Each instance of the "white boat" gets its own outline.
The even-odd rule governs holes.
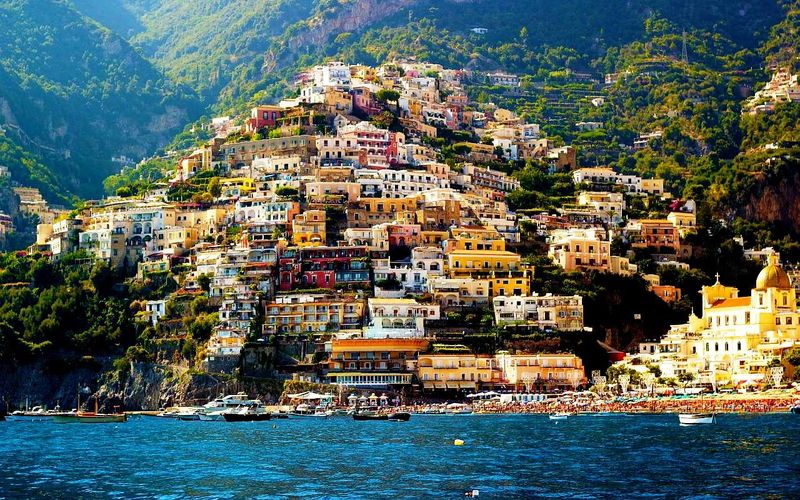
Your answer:
[[[294,411],[288,413],[292,417],[308,417],[327,418],[333,415],[335,413],[330,410],[326,410],[322,408],[313,408],[308,405],[304,403],[296,406]]]
[[[46,410],[41,406],[34,406],[30,411],[15,411],[8,415],[6,415],[6,420],[11,421],[41,422],[52,421],[54,417],[58,416],[67,415],[67,413],[61,411],[58,406],[53,410]]]
[[[202,408],[190,408],[176,413],[173,418],[184,421],[191,421],[200,420],[200,416],[202,412]]]
[[[715,420],[715,415],[712,413],[708,413],[704,414],[679,414],[679,421],[681,426],[686,426],[702,424],[713,424]]]
[[[221,398],[218,398],[206,404],[197,411],[197,419],[204,421],[224,421],[223,413],[229,410],[237,409],[242,406],[262,406],[262,402],[259,400],[250,399],[246,393],[239,393],[235,395],[227,395]]]
[[[557,413],[549,415],[549,419],[552,420],[558,421],[559,420],[565,420],[571,415],[568,413],[560,412],[562,413]]]
[[[472,406],[460,403],[452,403],[447,405],[445,409],[445,413],[451,415],[472,414],[473,410]]]

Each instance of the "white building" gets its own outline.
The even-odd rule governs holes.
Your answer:
[[[513,296],[509,297],[503,296],[494,297],[493,304],[496,324],[513,323],[531,324],[543,329],[550,329],[566,331],[578,331],[583,329],[583,310],[582,297],[578,295],[570,296],[556,296],[549,294],[542,296],[535,294],[531,296]]]
[[[424,323],[426,319],[440,319],[440,305],[421,304],[412,299],[399,299],[369,298],[368,303],[370,321],[365,333],[365,338],[410,338],[425,337],[425,327]]]
[[[383,182],[383,197],[390,198],[403,198],[423,192],[441,188],[450,189],[450,181],[447,179],[442,179],[426,171],[400,170],[394,170],[386,169],[378,172],[379,175]]]

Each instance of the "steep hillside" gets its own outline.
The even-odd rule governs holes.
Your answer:
[[[229,83],[232,74],[243,68],[258,67],[273,37],[280,35],[290,26],[310,15],[316,2],[312,0],[253,0],[231,1],[203,0],[195,2],[187,2],[183,0],[163,0],[150,3],[149,8],[140,1],[137,5],[145,10],[140,20],[146,30],[132,38],[132,42],[154,61],[169,75],[178,81],[191,85],[214,102],[217,92]]]
[[[116,168],[111,161],[112,156],[122,155],[137,159],[149,154],[169,140],[185,122],[199,115],[199,108],[191,90],[173,84],[117,35],[80,14],[65,3],[57,0],[16,0],[0,2],[0,124],[18,144],[34,154],[47,165],[62,194],[73,193],[91,197],[100,192],[100,181]],[[35,175],[30,177],[34,185],[41,185]],[[43,185],[47,192],[52,193],[51,186]]]
[[[144,30],[133,37],[131,41],[170,75],[202,92],[212,104],[219,99],[224,107],[244,102],[258,94],[279,92],[291,71],[326,57],[340,57],[351,62],[378,63],[396,56],[413,56],[454,66],[467,65],[482,69],[500,69],[530,73],[555,68],[587,69],[593,59],[605,57],[608,51],[642,38],[650,18],[661,18],[676,30],[707,30],[733,42],[734,48],[756,48],[782,16],[778,0],[764,2],[709,0],[700,8],[695,2],[680,0],[611,0],[605,3],[588,0],[547,1],[543,0],[513,0],[502,2],[487,0],[327,0],[315,2],[308,0],[241,1],[115,0],[123,3],[127,12],[136,12]],[[471,28],[487,28],[486,34],[472,33]],[[96,0],[76,0],[86,5]]]

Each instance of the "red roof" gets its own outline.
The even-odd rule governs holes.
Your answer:
[[[744,297],[740,298],[721,299],[714,302],[711,306],[713,308],[724,308],[741,307],[749,305],[751,301],[750,297]]]

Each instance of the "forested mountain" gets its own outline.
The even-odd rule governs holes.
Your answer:
[[[101,180],[117,168],[111,161],[112,156],[144,157],[169,140],[185,123],[198,115],[200,110],[193,92],[171,82],[117,34],[78,13],[66,3],[58,0],[10,0],[0,2],[0,123],[10,139],[39,158],[36,164],[11,161],[7,163],[16,181],[41,187],[48,198],[61,201],[73,194],[86,196],[99,194]]]
[[[664,65],[663,80],[619,85],[611,90],[609,105],[605,109],[580,111],[578,119],[601,119],[611,125],[608,139],[627,139],[653,124],[652,116],[681,115],[674,126],[691,139],[682,154],[703,154],[714,151],[729,159],[738,154],[742,139],[739,129],[739,89],[765,81],[764,60],[793,60],[797,17],[786,9],[792,2],[710,0],[700,5],[690,0],[569,0],[558,2],[543,0],[320,0],[197,0],[71,0],[15,0],[0,3],[3,18],[0,115],[4,123],[18,125],[21,131],[13,140],[36,155],[51,171],[38,176],[47,179],[59,163],[58,185],[83,195],[99,193],[99,179],[112,171],[111,156],[121,154],[138,158],[160,148],[184,125],[202,114],[238,112],[255,102],[263,102],[284,95],[296,72],[323,59],[336,58],[352,63],[378,64],[396,57],[413,57],[454,67],[513,71],[532,81],[555,81],[563,71],[588,73],[594,77],[654,62]],[[572,141],[578,134],[554,120],[544,103],[532,98],[503,102],[503,96],[485,95],[519,111],[529,120],[543,122],[547,132]],[[681,63],[684,36],[688,47],[689,66]],[[717,107],[730,113],[711,117],[705,112]],[[614,155],[589,161],[617,161]],[[470,31],[478,27],[488,30],[484,35]]]

